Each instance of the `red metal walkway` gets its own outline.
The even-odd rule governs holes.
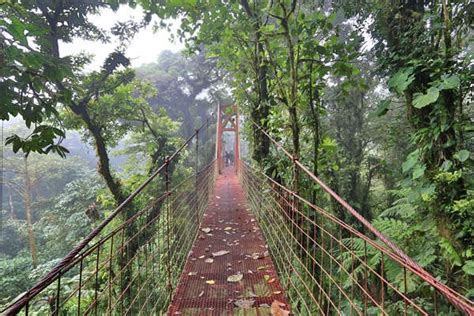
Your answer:
[[[289,308],[281,286],[261,232],[254,218],[250,213],[243,192],[233,168],[227,168],[218,176],[215,186],[214,194],[211,198],[203,219],[198,236],[189,255],[182,275],[168,311],[168,315],[267,315],[271,313],[277,315],[285,315]],[[281,310],[276,306],[280,301]]]

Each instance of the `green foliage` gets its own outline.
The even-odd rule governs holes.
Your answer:
[[[472,293],[474,217],[472,141],[472,56],[469,52],[471,5],[464,0],[444,2],[435,1],[419,6],[417,2],[338,1],[324,4],[310,1],[208,1],[186,0],[158,1],[127,1],[133,7],[139,4],[147,11],[144,24],[121,22],[106,33],[94,26],[88,18],[107,4],[97,1],[61,1],[64,10],[56,11],[55,3],[29,2],[1,4],[0,13],[9,17],[0,21],[0,120],[19,115],[31,129],[30,134],[13,135],[7,141],[14,151],[67,154],[61,142],[66,135],[64,127],[81,131],[84,139],[98,147],[101,169],[111,193],[94,177],[88,174],[80,179],[60,168],[48,172],[73,179],[61,189],[54,188],[57,198],[39,194],[34,229],[42,246],[40,252],[41,264],[30,277],[20,270],[28,270],[29,258],[24,250],[17,256],[11,256],[22,248],[14,244],[1,255],[0,266],[9,275],[1,285],[21,291],[36,277],[42,274],[93,227],[94,223],[82,211],[96,200],[101,214],[107,214],[121,198],[140,184],[180,142],[179,130],[188,137],[207,115],[210,102],[237,103],[242,113],[263,127],[304,163],[417,262],[443,282],[464,293]],[[163,18],[180,18],[178,37],[187,41],[189,55],[163,52],[155,64],[143,66],[136,73],[148,83],[136,80],[133,71],[126,69],[130,62],[122,52],[142,25],[150,22],[152,12]],[[243,128],[254,156],[268,174],[364,233],[366,229],[343,212],[311,181],[295,174],[290,162],[277,149],[265,147],[265,138],[249,123]],[[107,41],[111,35],[120,39],[119,48],[105,60],[102,70],[86,74],[80,73],[88,59],[81,56],[60,57],[55,44],[77,38]],[[428,288],[410,273],[406,277],[399,265],[387,259],[384,272],[388,280],[422,306],[433,308],[422,298]],[[116,153],[128,155],[129,161],[119,173],[107,167],[111,148],[124,142],[126,147]],[[18,219],[7,220],[6,232],[25,243],[26,233],[21,212]],[[357,256],[365,257],[364,240],[346,237],[344,245],[354,247]],[[382,258],[379,251],[368,246],[368,265],[379,270]],[[192,174],[191,167],[179,167],[173,171],[173,182]],[[389,314],[401,314],[404,308],[402,299],[386,305]],[[338,255],[347,269],[355,263],[350,252],[338,251]],[[133,207],[143,207],[159,188],[153,187]],[[363,280],[363,266],[357,265],[354,272],[359,281]],[[346,277],[339,282],[346,290],[355,284]],[[183,161],[194,161],[190,150],[179,157]],[[344,302],[340,308],[349,315],[353,308]],[[69,313],[76,313],[73,299],[66,308]],[[297,306],[305,305],[305,298],[295,298]],[[115,10],[122,1],[110,1],[110,6]],[[288,279],[302,287],[293,273]],[[10,258],[19,268],[5,265]],[[48,304],[41,304],[42,312],[48,313]],[[56,15],[56,33],[50,22]],[[441,313],[450,313],[449,308],[441,306]],[[303,265],[294,265],[298,272],[304,271]],[[92,300],[91,294],[84,293],[84,299]],[[397,297],[387,289],[387,297]],[[223,90],[220,78],[227,80]],[[7,243],[2,235],[2,247]]]
[[[437,101],[440,94],[438,89],[434,87],[432,87],[428,89],[426,94],[422,94],[416,93],[414,95],[413,106],[418,109],[420,109],[424,107]]]
[[[9,301],[14,298],[20,293],[24,292],[31,285],[31,281],[28,275],[28,271],[32,268],[31,263],[31,258],[27,252],[22,252],[13,257],[0,256],[0,286],[2,286],[2,294],[0,300],[0,306],[6,306]]]
[[[415,79],[414,73],[413,75],[414,69],[411,67],[407,68],[403,68],[393,75],[388,82],[389,87],[394,89],[397,93],[402,94]]]
[[[75,64],[73,59],[68,57],[59,58],[58,54],[48,41],[49,32],[47,18],[49,14],[47,4],[40,5],[35,2],[18,3],[9,1],[0,5],[0,14],[9,18],[0,20],[0,31],[4,34],[0,36],[1,57],[0,78],[0,102],[2,106],[0,113],[0,119],[5,120],[20,115],[24,120],[27,127],[35,127],[27,137],[21,137],[14,135],[7,140],[7,144],[12,144],[15,152],[20,150],[26,153],[32,152],[45,153],[52,152],[64,157],[68,150],[60,145],[65,135],[61,125],[57,123],[59,106],[70,104],[72,93],[70,87],[62,84],[74,79],[74,70],[80,64]],[[104,5],[98,1],[91,1],[87,3],[67,4],[62,13],[56,17],[57,22],[68,22],[61,23],[56,32],[56,36],[65,42],[70,42],[72,37],[81,35],[91,39],[105,39],[101,31],[87,20],[86,16]]]

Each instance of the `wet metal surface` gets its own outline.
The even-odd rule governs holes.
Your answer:
[[[234,169],[229,167],[217,178],[214,193],[210,200],[208,208],[203,218],[198,236],[189,255],[182,275],[168,311],[168,315],[269,315],[271,303],[276,300],[285,303],[284,309],[289,309],[264,239],[256,221],[250,212]]]

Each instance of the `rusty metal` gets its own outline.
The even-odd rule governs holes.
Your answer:
[[[338,296],[345,295],[347,290],[338,288],[339,278],[349,282],[350,298],[345,302],[351,304],[356,302],[356,306],[346,308],[348,313],[365,313],[369,310],[372,312],[404,314],[426,314],[437,313],[441,298],[445,306],[455,307],[458,311],[470,315],[474,314],[473,303],[463,296],[439,281],[422,268],[354,209],[314,174],[256,123],[252,122],[276,147],[275,156],[281,151],[287,159],[282,161],[302,172],[300,181],[317,184],[322,190],[318,199],[324,208],[310,202],[311,198],[305,198],[304,194],[313,194],[313,190],[299,192],[292,182],[283,180],[276,181],[260,171],[241,161],[241,179],[249,201],[256,200],[254,206],[263,229],[267,225],[276,226],[265,218],[269,213],[273,214],[272,220],[280,218],[279,228],[284,228],[280,236],[285,236],[286,246],[291,246],[294,251],[293,261],[285,262],[284,258],[274,258],[277,267],[287,264],[291,267],[294,261],[301,265],[300,269],[304,270],[309,258],[320,270],[315,272],[320,277],[315,279],[312,273],[301,273],[305,279],[311,279],[318,289],[318,301],[313,300],[313,306],[319,306],[323,303],[327,306],[338,300]],[[365,227],[369,233],[365,235],[334,215],[337,210],[331,205],[331,201]],[[412,297],[407,288],[409,280],[427,289],[426,297]],[[399,282],[386,276],[385,270],[389,264],[400,268]],[[307,253],[308,241],[304,245],[304,240],[309,240],[309,245],[317,249],[315,253],[319,256],[312,256]],[[311,300],[311,294],[300,290],[292,299],[303,296],[307,300]],[[376,266],[371,266],[370,259],[375,260],[379,251],[380,257]],[[297,290],[289,286],[286,289],[289,294]],[[318,232],[319,238],[312,237],[311,232]],[[267,194],[261,194],[262,187],[266,187]],[[273,247],[284,247],[280,241]],[[349,271],[343,266],[349,262]],[[312,310],[302,309],[303,312],[315,312]],[[297,178],[296,169],[292,177]],[[292,268],[298,275],[298,268]],[[432,296],[432,291],[440,295]],[[294,198],[299,201],[295,206]],[[334,305],[332,309],[340,309]],[[271,239],[270,233],[266,238]],[[320,218],[316,223],[315,218]]]
[[[287,178],[274,179],[239,159],[239,116],[237,107],[233,105],[232,114],[219,106],[217,115],[215,160],[199,159],[200,148],[205,148],[207,133],[199,133],[212,123],[208,120],[189,138],[135,191],[36,285],[13,302],[3,313],[9,315],[21,312],[38,314],[117,315],[187,314],[192,315],[249,314],[266,315],[270,312],[269,305],[276,299],[295,315],[344,315],[455,314],[455,309],[469,315],[474,314],[473,303],[437,280],[415,262],[308,169],[265,131],[255,124],[277,149],[275,155],[282,152],[286,158],[279,160],[291,171]],[[224,169],[222,158],[222,133],[230,129],[236,132],[235,165],[240,185],[232,168]],[[340,211],[348,213],[370,233],[365,234],[343,220]],[[178,163],[185,166],[179,171],[186,174],[179,183],[172,183],[171,164],[176,168]],[[179,159],[181,153],[189,146],[195,140],[195,157]],[[251,310],[239,310],[235,304],[242,298],[253,300]],[[242,272],[242,282],[228,282],[226,277]],[[308,190],[306,186],[298,186],[299,182],[317,185],[321,190]],[[414,284],[421,289],[416,297],[409,289]],[[229,254],[211,257],[212,252],[227,250]],[[211,228],[213,232],[205,233],[202,228]],[[205,263],[206,258],[213,259],[212,263]],[[206,284],[211,279],[216,284]],[[400,271],[393,277],[393,271]]]
[[[166,166],[171,162],[176,165],[189,163],[178,158],[202,129],[213,123],[212,119],[207,121],[192,135],[169,157],[169,161],[161,166],[102,222],[33,287],[14,301],[1,313],[5,315],[34,312],[41,314],[110,314],[134,313],[139,310],[153,313],[165,310],[170,300],[169,296],[161,296],[162,292],[168,293],[165,282],[161,282],[166,274],[161,273],[165,265],[166,250],[163,241],[170,235],[170,240],[168,257],[172,260],[185,261],[179,254],[192,246],[188,239],[178,239],[177,233],[197,231],[195,217],[182,211],[188,209],[195,210],[195,202],[192,198],[199,192],[198,212],[203,212],[213,178],[215,161],[210,162],[198,172],[188,176],[180,185],[166,188],[163,177]],[[182,267],[173,263],[170,282],[175,286]],[[169,208],[167,212],[161,210],[164,200],[169,197]],[[144,273],[153,269],[157,272],[153,275],[144,277]],[[141,204],[145,206],[135,211],[131,210],[132,202],[134,207]],[[164,229],[166,222],[171,223],[168,231]],[[163,217],[166,212],[169,217],[167,222]],[[173,201],[172,195],[181,198]],[[200,188],[194,188],[199,182]],[[191,220],[184,220],[188,215]],[[149,254],[148,248],[153,249]]]
[[[216,158],[218,162],[218,170],[221,174],[224,167],[223,146],[223,132],[234,132],[235,137],[234,148],[234,158],[235,172],[237,172],[238,168],[237,162],[240,158],[240,149],[239,126],[240,118],[237,104],[230,104],[224,105],[218,104],[217,111],[217,117],[216,140]],[[230,123],[230,127],[226,126]]]
[[[168,311],[168,315],[228,315],[246,313],[250,315],[268,315],[270,311],[270,306],[274,300],[279,300],[286,305],[286,299],[278,279],[259,227],[253,216],[249,212],[243,191],[235,174],[234,168],[223,168],[222,174],[218,176],[213,194],[203,218],[199,233],[190,252],[179,283]],[[242,299],[247,299],[253,302],[248,309],[238,308],[235,303]],[[227,277],[242,274],[242,280],[238,282],[228,282]],[[220,256],[212,256],[219,251],[227,251],[230,253]],[[207,284],[206,281],[214,281],[216,284]]]

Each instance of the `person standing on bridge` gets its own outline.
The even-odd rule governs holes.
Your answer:
[[[227,151],[225,151],[224,155],[224,159],[225,165],[226,167],[230,165],[230,153]]]

